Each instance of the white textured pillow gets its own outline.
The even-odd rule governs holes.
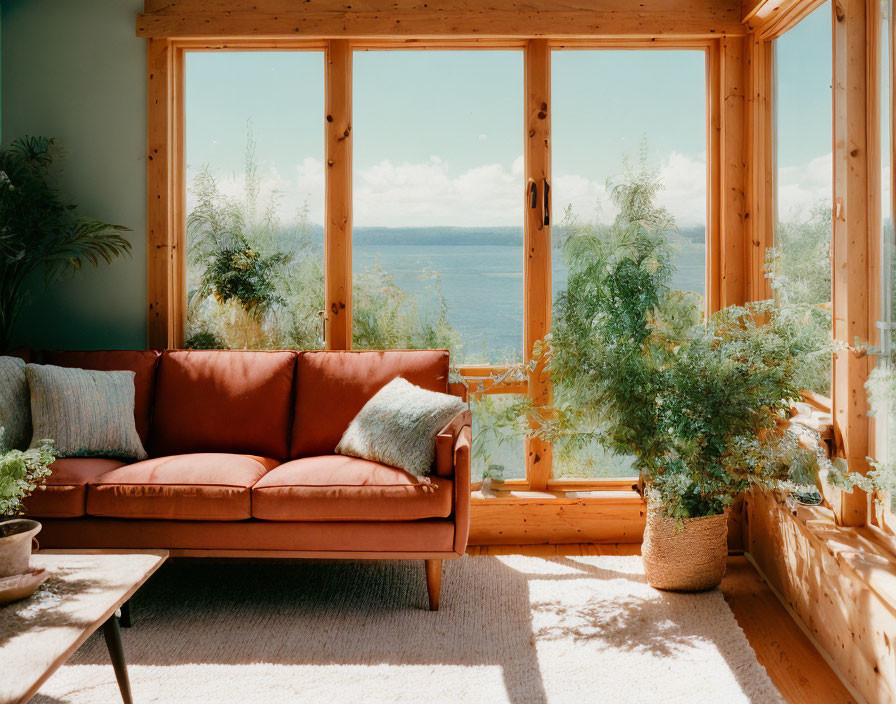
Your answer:
[[[336,448],[337,453],[375,461],[401,468],[417,476],[424,476],[430,473],[434,457],[436,435],[450,420],[467,407],[459,397],[426,390],[398,377],[379,390],[366,404],[350,424]]]

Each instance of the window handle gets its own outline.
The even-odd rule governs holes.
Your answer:
[[[550,200],[550,185],[547,179],[543,179],[543,226],[550,226],[551,203]]]
[[[534,180],[530,179],[529,183],[528,192],[529,190],[530,209],[537,209],[537,200],[538,190],[537,185]]]

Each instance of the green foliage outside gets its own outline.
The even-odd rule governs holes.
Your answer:
[[[55,461],[53,440],[42,440],[40,447],[24,451],[16,450],[4,451],[3,428],[0,426],[0,517],[18,515],[24,512],[23,501],[36,490],[44,485],[51,472],[49,467]]]
[[[807,353],[797,373],[797,385],[829,397],[832,372],[832,291],[830,246],[832,235],[832,212],[829,205],[817,204],[806,219],[779,221],[776,230],[776,247],[767,253],[767,270],[780,314],[793,321],[802,337]]]
[[[783,487],[813,483],[821,458],[805,450],[786,428],[790,401],[799,396],[801,367],[818,342],[805,334],[800,319],[772,301],[721,310],[704,323],[700,296],[670,289],[677,234],[672,216],[654,200],[661,185],[655,173],[642,167],[613,188],[613,199],[620,213],[611,225],[571,222],[563,250],[569,270],[568,285],[556,303],[552,333],[535,352],[546,361],[556,394],[553,406],[538,410],[520,403],[515,421],[521,430],[533,414],[541,427],[537,432],[561,451],[576,451],[597,443],[615,454],[632,457],[646,484],[650,500],[668,516],[682,518],[721,514],[739,494],[752,486]]]
[[[196,175],[190,190],[196,202],[187,219],[187,238],[189,243],[187,345],[192,348],[281,349],[315,349],[324,346],[321,313],[324,307],[324,261],[322,244],[314,240],[306,206],[297,213],[294,226],[283,226],[277,214],[281,194],[274,192],[263,202],[253,140],[250,133],[247,148],[242,199],[225,196],[208,166]],[[435,272],[429,272],[436,313],[421,307],[420,302],[396,285],[391,274],[376,265],[356,276],[353,285],[353,347],[357,349],[403,348],[408,349],[438,348],[459,349],[460,338],[447,321],[448,308]]]
[[[108,263],[118,256],[130,252],[131,244],[121,236],[128,228],[103,222],[77,213],[77,206],[65,200],[58,188],[55,168],[61,156],[54,139],[28,136],[13,141],[0,152],[0,354],[9,348],[14,326],[26,300],[31,277],[42,270],[45,286],[65,272],[76,273],[86,262],[96,267],[102,261]]]

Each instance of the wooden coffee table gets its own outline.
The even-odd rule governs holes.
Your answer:
[[[166,550],[45,550],[32,555],[31,568],[47,568],[52,576],[34,595],[26,599],[0,608],[0,704],[24,703],[30,700],[50,675],[66,662],[82,643],[98,629],[102,627],[114,670],[124,702],[130,704],[131,696],[119,627],[120,609],[169,555]]]

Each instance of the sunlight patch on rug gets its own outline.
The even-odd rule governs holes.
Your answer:
[[[445,564],[441,612],[428,613],[421,562],[249,564],[175,563],[165,567],[134,597],[134,627],[122,632],[136,702],[172,703],[401,702],[478,702],[522,704],[548,702],[674,703],[678,702],[775,703],[782,701],[718,590],[694,596],[659,592],[646,585],[639,556],[541,557],[468,557]],[[117,688],[102,638],[93,637],[44,686],[35,704],[82,704],[117,701]]]

